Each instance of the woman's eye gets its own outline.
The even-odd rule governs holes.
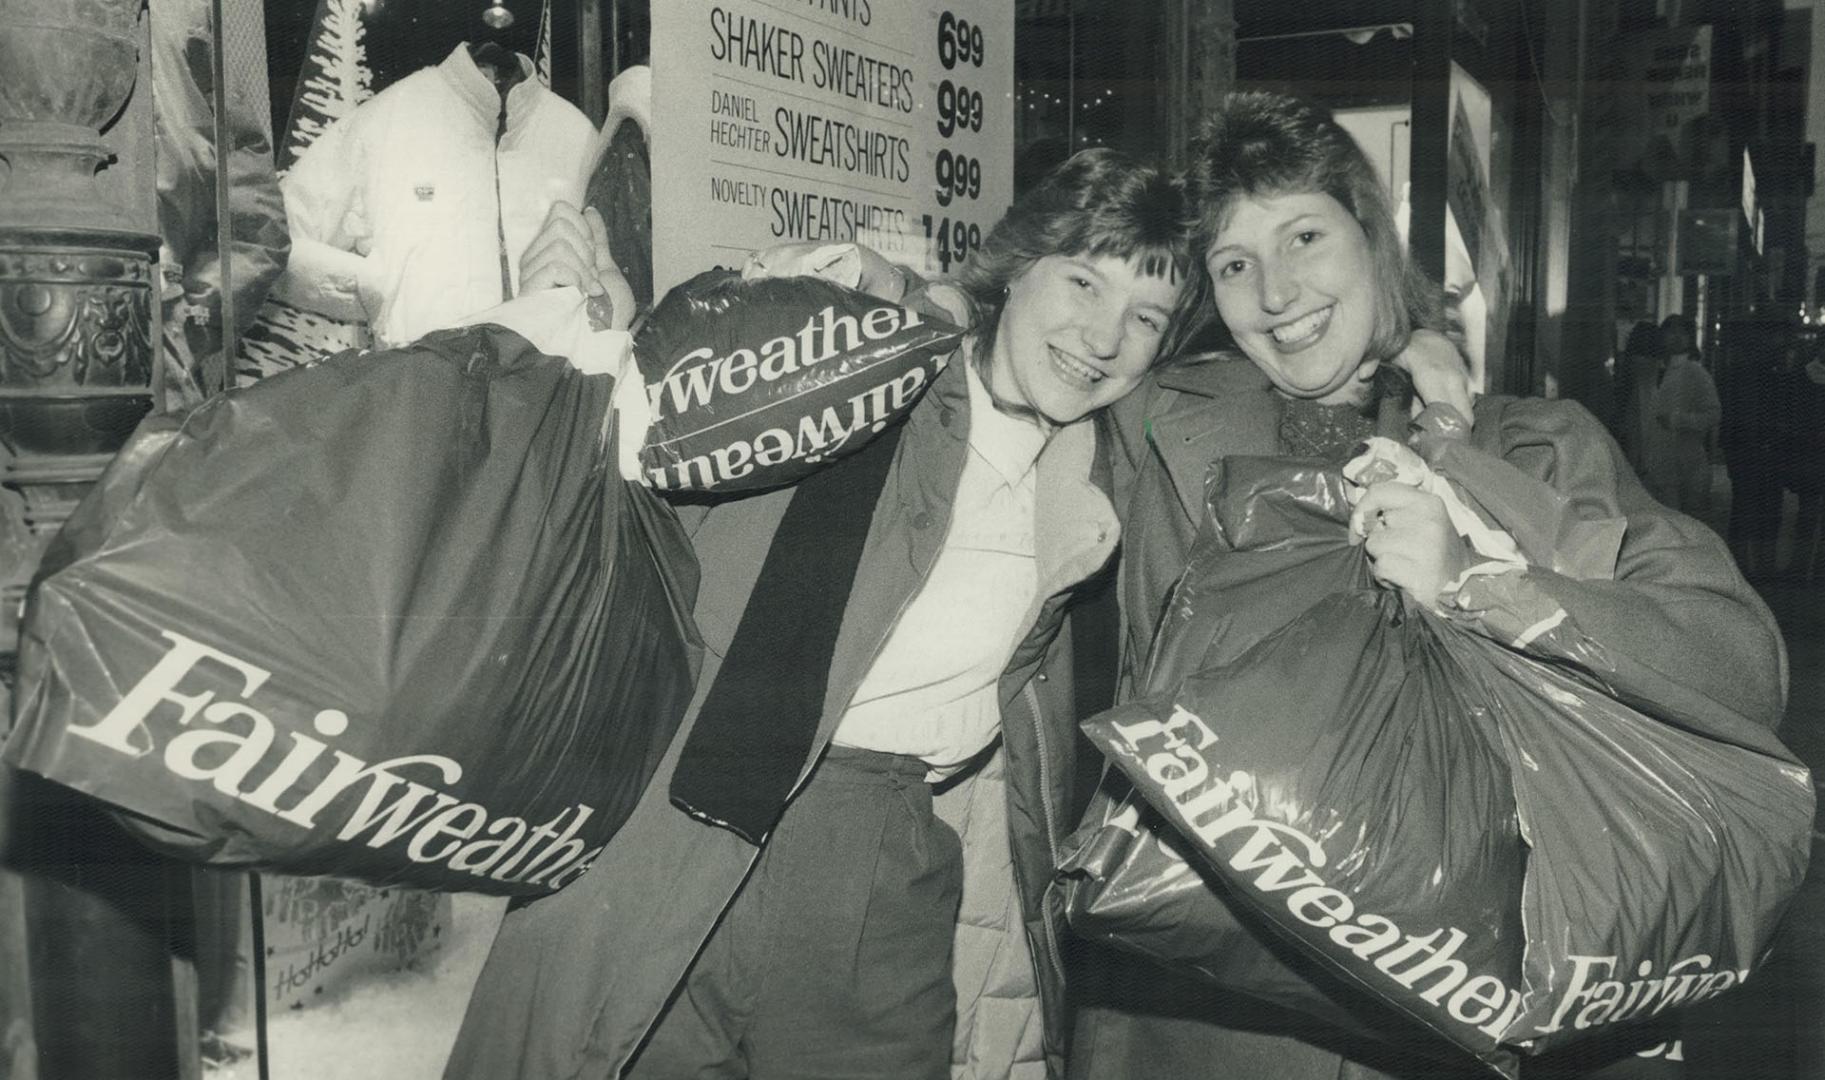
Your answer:
[[[1088,279],[1080,276],[1074,276],[1069,279],[1073,285],[1080,289],[1087,290],[1091,288],[1091,284]]]
[[[1158,332],[1161,328],[1161,323],[1157,316],[1147,313],[1139,313],[1136,317],[1139,322],[1153,332]]]
[[[1314,230],[1307,230],[1297,234],[1296,243],[1300,246],[1306,246],[1316,241],[1320,234]]]
[[[1232,260],[1222,265],[1219,271],[1219,276],[1226,278],[1233,277],[1245,271],[1248,265],[1242,260]]]

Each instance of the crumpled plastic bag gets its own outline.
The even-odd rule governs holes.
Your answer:
[[[1336,470],[1284,460],[1229,458],[1214,467],[1207,489],[1210,515],[1165,619],[1144,697],[1086,721],[1085,730],[1218,885],[1201,894],[1170,884],[1117,808],[1080,829],[1065,860],[1073,926],[1214,978],[1220,985],[1350,1027],[1362,994],[1382,1003],[1394,1038],[1430,1033],[1512,1074],[1516,1051],[1540,1052],[1604,1028],[1709,999],[1751,976],[1805,870],[1814,802],[1808,774],[1770,734],[1753,746],[1717,740],[1643,716],[1555,665],[1414,606],[1370,584],[1362,550],[1348,541],[1350,486]],[[1178,957],[1161,924],[1195,910],[1206,935]],[[1304,962],[1285,963],[1284,946],[1328,975],[1297,986]],[[1151,888],[1172,903],[1135,901]],[[1404,1013],[1420,1030],[1391,1022]]]
[[[497,323],[441,331],[399,350],[337,356],[211,399],[185,417],[153,417],[136,434],[54,542],[29,602],[7,762],[107,802],[141,839],[194,862],[450,890],[541,895],[573,881],[631,812],[689,704],[700,647],[691,619],[697,564],[673,511],[651,492],[618,476],[613,400],[624,369],[587,371],[503,326],[525,307],[548,332],[584,315],[580,293],[561,289],[501,308]],[[598,339],[575,326],[554,345],[588,359]]]
[[[744,274],[726,270],[706,271],[670,290],[635,331],[634,351],[649,393],[651,429],[641,451],[644,481],[657,490],[739,492],[779,486],[803,478],[822,464],[855,452],[912,410],[965,333],[882,262],[868,263],[855,245],[840,245],[846,252],[824,248],[776,252],[771,263],[754,262]],[[862,290],[870,288],[893,294],[888,300]]]

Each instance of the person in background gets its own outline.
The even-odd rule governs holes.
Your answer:
[[[1729,359],[1723,370],[1719,439],[1730,481],[1727,539],[1740,568],[1752,580],[1769,577],[1775,573],[1776,541],[1781,521],[1783,460],[1780,446],[1782,403],[1780,396],[1787,371],[1794,369],[1802,347],[1785,327],[1756,320],[1738,325],[1729,341]]]
[[[694,616],[707,648],[696,699],[638,809],[579,882],[507,913],[445,1070],[451,1080],[570,1077],[948,1080],[956,1069],[984,1079],[1061,1074],[1067,1028],[1057,939],[1063,924],[1051,882],[1073,766],[1072,650],[1060,629],[1078,588],[1111,558],[1120,533],[1108,487],[1110,445],[1097,417],[1140,383],[1196,297],[1182,189],[1160,171],[1111,150],[1079,153],[1011,207],[962,279],[979,312],[972,333],[897,431],[791,488],[680,509],[703,570]],[[728,742],[759,726],[775,744],[807,747],[784,755],[790,796],[703,819],[678,805],[682,781],[697,774],[716,717]],[[582,284],[608,260],[601,218],[562,211],[527,251],[524,287]],[[761,762],[740,762],[708,793],[740,800],[761,788]],[[949,823],[934,812],[934,784],[965,811]],[[825,639],[819,656],[795,651],[813,636]]]
[[[1785,416],[1782,425],[1780,478],[1784,487],[1794,492],[1799,502],[1789,575],[1795,579],[1809,583],[1819,580],[1821,535],[1825,520],[1825,360],[1815,346],[1792,349],[1779,391]]]
[[[1703,520],[1711,511],[1711,451],[1721,414],[1721,404],[1715,384],[1696,353],[1694,323],[1688,315],[1668,315],[1661,323],[1662,362],[1644,429],[1644,479],[1650,493],[1664,505]]]
[[[1654,321],[1643,319],[1632,326],[1624,344],[1615,378],[1614,410],[1615,422],[1611,428],[1638,476],[1645,473],[1647,425],[1651,423],[1653,396],[1662,361],[1659,330]]]
[[[1276,93],[1230,94],[1192,146],[1189,188],[1199,215],[1193,235],[1210,278],[1222,348],[1161,365],[1143,388],[1111,410],[1132,470],[1124,514],[1120,591],[1129,675],[1146,670],[1153,634],[1203,517],[1203,480],[1212,462],[1229,455],[1286,455],[1345,463],[1370,434],[1404,438],[1411,416],[1404,387],[1386,369],[1402,362],[1426,407],[1417,423],[1470,420],[1472,445],[1551,485],[1585,515],[1626,520],[1614,580],[1581,581],[1536,566],[1520,570],[1509,595],[1563,611],[1566,618],[1627,663],[1615,691],[1647,706],[1672,700],[1684,718],[1774,726],[1783,712],[1786,689],[1785,653],[1776,625],[1712,531],[1650,499],[1601,423],[1574,402],[1486,395],[1471,404],[1461,367],[1455,380],[1437,364],[1436,336],[1422,330],[1442,325],[1437,288],[1407,261],[1381,183],[1353,139],[1318,105]],[[1104,950],[1087,952],[1069,1074],[1073,1080],[1216,1076],[1271,1080],[1439,1080],[1487,1075],[1467,1056],[1460,1066],[1417,1056],[1392,1012],[1387,1042],[1355,1038],[1307,1016]],[[1451,591],[1472,560],[1436,496],[1392,481],[1371,485],[1355,512],[1376,579],[1430,610],[1451,609],[1471,627],[1524,613],[1478,596],[1470,578]],[[1535,1075],[1679,1076],[1676,1048],[1663,1032],[1635,1028],[1540,1065]]]

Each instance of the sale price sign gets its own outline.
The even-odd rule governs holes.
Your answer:
[[[652,11],[654,118],[652,138],[655,285],[663,290],[713,266],[739,266],[751,251],[797,241],[858,242],[929,277],[955,275],[1012,199],[1013,0],[952,0],[934,5],[896,0],[669,0]]]

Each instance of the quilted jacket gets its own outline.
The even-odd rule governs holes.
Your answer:
[[[524,76],[503,97],[477,67],[465,45],[459,45],[443,62],[405,77],[327,128],[303,153],[281,182],[293,247],[290,264],[276,291],[279,299],[344,321],[367,321],[379,346],[409,343],[427,331],[499,304],[517,293],[520,255],[536,234],[554,201],[581,202],[585,163],[596,129],[578,108]],[[520,57],[523,75],[530,76],[530,61]]]

